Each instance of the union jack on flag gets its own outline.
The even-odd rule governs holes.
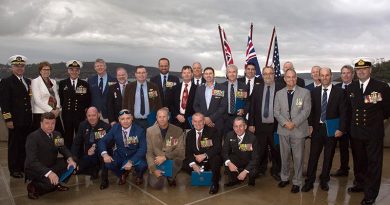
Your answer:
[[[273,62],[275,73],[275,78],[279,78],[281,76],[280,67],[279,55],[278,46],[277,36],[275,35],[273,56]]]
[[[224,30],[221,26],[222,38],[223,46],[225,54],[226,62],[227,65],[234,64],[233,58],[230,46],[226,38],[226,35]]]
[[[248,35],[248,39],[246,53],[246,64],[251,63],[255,64],[256,72],[256,77],[261,76],[261,73],[259,64],[257,59],[257,55],[252,41],[252,26],[251,24],[251,28]]]

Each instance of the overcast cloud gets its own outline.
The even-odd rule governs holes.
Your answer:
[[[36,0],[32,1],[20,0],[0,0],[0,63],[7,63],[7,59],[14,54],[22,54],[29,58],[30,62],[38,62],[44,60],[56,62],[78,59],[85,61],[92,61],[99,57],[107,61],[155,66],[159,57],[168,57],[171,61],[171,70],[179,70],[185,65],[199,60],[204,66],[211,66],[217,69],[221,67],[223,60],[217,24],[224,27],[233,51],[234,62],[241,68],[244,64],[244,58],[250,22],[254,23],[253,40],[260,65],[264,65],[273,26],[276,25],[281,62],[288,60],[293,61],[298,71],[309,70],[312,65],[328,66],[338,71],[343,64],[349,64],[353,58],[360,56],[389,59],[390,45],[390,23],[390,1],[382,0],[374,1],[352,0],[332,0],[326,1],[314,0],[294,1],[238,0],[212,1],[203,0],[193,1],[150,1],[90,0],[74,1]]]

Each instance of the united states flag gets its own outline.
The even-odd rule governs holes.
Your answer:
[[[273,63],[275,72],[275,78],[279,78],[281,76],[280,65],[279,57],[278,44],[277,37],[275,34],[274,43],[273,59]]]
[[[221,26],[222,38],[223,46],[225,54],[226,62],[227,65],[234,64],[233,58],[230,46],[226,38],[226,35],[224,30]]]
[[[256,76],[261,76],[261,72],[259,64],[257,59],[257,55],[255,50],[254,47],[252,40],[252,30],[253,26],[252,24],[248,35],[248,39],[246,53],[246,64],[251,63],[255,64],[256,70]]]

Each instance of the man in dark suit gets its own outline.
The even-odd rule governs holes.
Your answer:
[[[309,118],[309,123],[311,135],[311,140],[310,153],[305,184],[302,188],[302,192],[307,192],[312,189],[316,178],[317,166],[320,155],[324,148],[324,156],[321,175],[320,176],[320,188],[325,191],[329,190],[328,182],[330,179],[330,172],[335,151],[336,139],[342,136],[347,130],[347,117],[345,92],[340,88],[332,85],[332,73],[330,68],[324,67],[320,69],[321,87],[314,88],[311,92],[311,99],[312,103],[311,112]],[[334,133],[328,133],[327,120],[339,119],[338,127]]]
[[[71,167],[75,168],[76,164],[71,157],[71,152],[64,145],[64,140],[59,132],[54,131],[56,121],[54,113],[42,113],[41,120],[41,128],[40,128],[33,132],[27,137],[26,145],[26,155],[25,168],[26,178],[32,181],[27,185],[28,197],[31,199],[38,199],[40,195],[57,190],[58,191],[66,191],[70,188],[61,185],[59,177]],[[63,158],[58,158],[58,153],[62,154]]]
[[[215,127],[219,132],[222,135],[224,127],[224,117],[226,113],[227,109],[227,88],[222,84],[217,84],[214,80],[214,69],[210,67],[206,67],[204,70],[204,78],[206,79],[206,83],[197,88],[193,107],[195,112],[199,112],[203,114],[205,118],[205,124],[209,127]]]
[[[350,132],[350,127],[349,125],[350,123],[351,107],[348,99],[347,102],[347,129],[345,134],[344,132],[342,137],[335,139],[339,142],[340,156],[340,168],[334,173],[330,175],[336,177],[343,176],[348,176],[349,170],[350,169],[349,164],[349,154]],[[345,92],[348,93],[348,88],[352,82],[354,75],[353,67],[349,65],[344,65],[341,69],[341,77],[342,83],[338,83],[334,86],[344,89]]]
[[[143,182],[143,176],[148,167],[147,165],[146,158],[147,144],[145,134],[145,130],[141,127],[133,123],[133,117],[129,110],[124,109],[119,112],[119,123],[115,124],[112,128],[98,143],[98,148],[99,152],[103,158],[106,167],[114,172],[119,179],[119,185],[125,184],[128,176],[131,171],[134,171],[135,177],[135,184],[140,186]],[[112,144],[113,142],[116,148],[113,153],[112,158],[108,152],[108,145]]]
[[[311,91],[315,88],[321,86],[320,75],[319,77],[319,72],[321,68],[322,67],[317,66],[313,66],[311,69],[311,75],[313,82],[314,83],[311,83],[304,88],[309,89],[307,90]]]
[[[240,82],[243,82],[247,87],[248,93],[249,91],[249,96],[251,96],[253,89],[254,85],[258,84],[263,83],[263,79],[261,78],[256,77],[256,67],[254,63],[249,63],[245,65],[245,76],[243,77],[238,78],[239,83]]]
[[[116,79],[107,73],[107,67],[105,62],[103,59],[97,58],[94,66],[97,73],[97,74],[89,78],[87,82],[89,83],[91,94],[91,106],[97,107],[100,113],[101,111],[101,116],[104,121],[108,123],[108,107],[107,109],[108,94],[109,86],[114,84],[117,83]]]
[[[76,160],[79,165],[77,169],[77,174],[82,174],[91,175],[91,179],[97,179],[99,170],[102,170],[101,177],[101,182],[100,189],[104,189],[108,187],[108,173],[105,167],[101,157],[98,153],[97,148],[98,141],[107,134],[111,127],[110,125],[100,120],[100,114],[96,107],[89,107],[86,113],[86,117],[87,119],[80,123],[79,129],[77,134],[73,142],[71,151]]]
[[[162,107],[160,93],[156,84],[146,81],[147,77],[147,72],[145,67],[141,65],[138,65],[135,72],[136,81],[130,83],[126,86],[122,104],[123,109],[128,109],[134,117],[134,123],[137,124],[146,130],[152,124],[148,124],[147,120],[149,115],[158,112],[156,111]]]
[[[259,163],[258,163],[260,175],[264,175],[266,171],[269,157],[272,161],[271,174],[277,181],[280,181],[281,160],[279,144],[275,144],[274,139],[274,134],[276,131],[278,123],[274,117],[274,100],[276,92],[284,87],[280,84],[275,82],[274,67],[268,66],[263,68],[262,73],[264,83],[254,85],[253,91],[249,116],[249,131],[256,134],[259,148]]]
[[[362,58],[354,62],[357,76],[359,80],[354,82],[348,87],[351,104],[352,113],[351,124],[351,143],[354,166],[356,168],[355,175],[355,182],[353,187],[348,188],[348,192],[360,192],[364,191],[364,198],[360,204],[374,204],[380,188],[382,170],[383,156],[384,120],[390,117],[390,89],[388,85],[371,77],[372,66],[374,59]]]
[[[296,70],[295,69],[292,62],[288,61],[286,61],[283,66],[283,73],[287,73],[285,72],[290,69]],[[305,82],[302,78],[298,77],[297,76],[297,81],[296,85],[301,86],[299,87],[305,88]],[[282,84],[282,85],[286,86],[286,83],[284,79],[284,75],[281,75],[280,77],[276,79],[277,82]]]
[[[201,66],[200,62],[194,62],[192,66],[193,76],[192,82],[197,86],[198,86],[198,87],[206,82],[204,78],[203,79],[203,75],[202,64]]]
[[[212,184],[209,191],[210,194],[215,194],[219,191],[220,169],[222,164],[222,160],[220,155],[222,147],[221,142],[220,135],[217,130],[213,127],[205,126],[205,118],[203,114],[199,113],[195,113],[192,118],[192,121],[194,128],[189,131],[186,138],[185,158],[183,164],[183,168],[187,173],[191,174],[192,171],[199,173],[204,170],[206,171],[211,170],[212,172]]]
[[[165,58],[160,58],[158,62],[158,66],[161,73],[151,78],[150,81],[151,82],[158,86],[159,92],[161,94],[160,97],[162,104],[163,107],[165,107],[169,108],[172,101],[172,91],[176,85],[180,84],[179,78],[173,75],[170,75],[169,72],[170,64],[169,59]]]
[[[193,104],[197,87],[191,80],[192,78],[192,68],[189,66],[183,66],[181,73],[182,78],[183,82],[178,84],[173,91],[173,101],[169,110],[171,111],[172,117],[172,123],[184,129],[191,129],[190,123],[187,118],[194,114]]]
[[[247,103],[248,95],[247,86],[243,83],[237,80],[238,71],[238,67],[233,64],[229,64],[226,69],[226,73],[227,81],[222,84],[227,88],[227,112],[225,116],[224,115],[225,120],[224,129],[224,135],[233,130],[233,123],[234,119],[238,116],[245,116],[247,111],[249,110],[249,104]]]
[[[85,118],[85,113],[86,109],[90,106],[91,100],[90,90],[89,85],[86,81],[79,79],[80,69],[84,66],[81,62],[77,60],[71,60],[66,63],[66,67],[68,68],[69,78],[66,79],[59,82],[59,93],[60,101],[62,109],[62,118],[64,126],[64,136],[65,144],[69,150],[73,142],[73,139],[78,130],[79,125]]]
[[[27,58],[21,55],[15,55],[9,58],[9,62],[11,65],[12,75],[6,78],[1,81],[1,108],[6,127],[8,128],[8,167],[10,175],[15,178],[23,178],[25,155],[25,146],[26,138],[30,131],[32,123],[31,95],[31,81],[23,76],[25,71],[25,66]]]
[[[108,99],[108,117],[109,123],[113,126],[116,122],[117,124],[119,110],[122,110],[122,103],[126,85],[128,84],[128,75],[127,71],[123,67],[119,67],[116,71],[116,75],[118,83],[110,86],[109,88]]]
[[[256,136],[246,130],[247,126],[245,118],[240,117],[236,117],[233,123],[233,127],[234,131],[229,132],[225,138],[223,146],[222,154],[225,166],[228,169],[229,181],[225,186],[233,186],[239,183],[249,176],[248,185],[253,186],[255,185],[255,179],[257,171],[258,155],[258,145],[257,141]]]

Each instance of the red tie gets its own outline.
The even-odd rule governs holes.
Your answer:
[[[201,140],[202,136],[202,132],[196,132],[198,133],[197,146],[197,147],[199,151],[201,147],[201,143],[202,139]]]
[[[183,91],[182,98],[181,107],[182,109],[186,109],[188,97],[188,88],[187,90],[188,85],[189,84],[185,83],[185,87]]]

